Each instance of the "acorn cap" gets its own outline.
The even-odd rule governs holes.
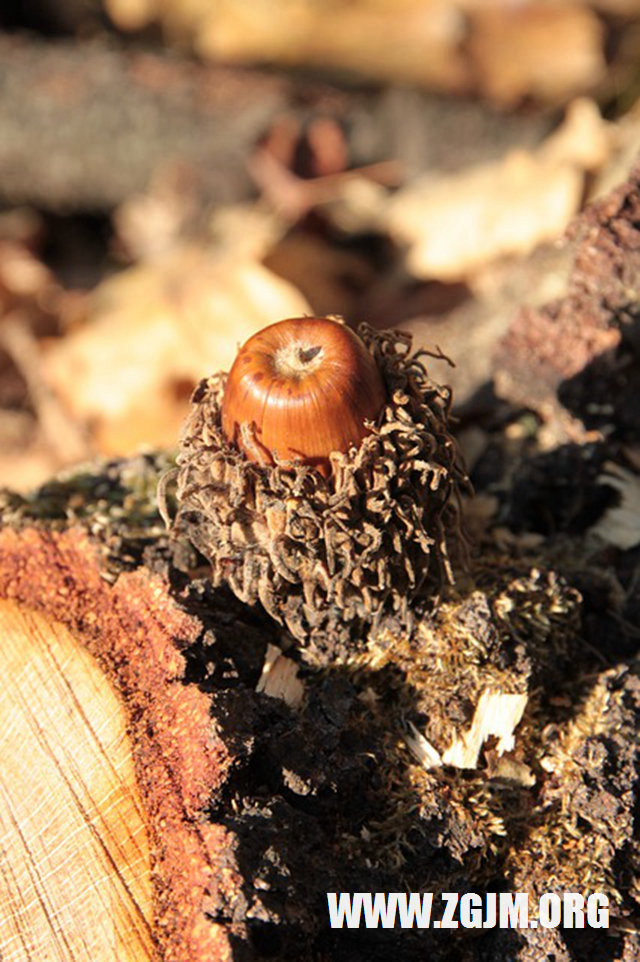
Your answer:
[[[275,459],[274,467],[252,463],[226,438],[222,428],[221,409],[226,376],[220,373],[202,381],[194,393],[192,410],[182,432],[177,473],[178,510],[172,526],[176,534],[185,536],[210,561],[213,584],[228,584],[239,599],[251,605],[259,603],[299,641],[313,660],[321,661],[347,655],[387,613],[409,618],[409,605],[415,598],[435,596],[445,582],[453,582],[451,547],[460,531],[459,495],[470,485],[449,428],[450,390],[431,381],[420,358],[425,352],[411,353],[411,336],[400,332],[377,332],[363,324],[358,331],[375,361],[386,386],[388,401],[358,446],[330,456],[332,472],[328,479],[307,465]],[[251,445],[251,426],[244,424],[245,442]]]

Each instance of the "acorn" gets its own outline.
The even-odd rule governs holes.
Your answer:
[[[271,325],[251,337],[240,350],[228,376],[222,404],[222,429],[228,441],[239,446],[248,458],[264,465],[274,465],[274,458],[311,465],[327,478],[331,471],[329,457],[332,452],[345,452],[359,443],[366,432],[365,422],[376,420],[386,399],[385,387],[374,360],[361,340],[347,327],[333,318],[305,318],[283,320]],[[246,444],[241,429],[243,424],[253,425],[256,443]]]
[[[451,390],[431,380],[421,359],[426,352],[411,353],[411,336],[400,331],[375,331],[363,324],[357,335],[338,318],[295,318],[273,324],[249,339],[240,350],[228,376],[219,373],[198,384],[181,438],[177,467],[177,512],[172,524],[175,535],[186,537],[210,562],[213,585],[227,584],[241,601],[259,604],[294,636],[311,661],[324,663],[350,654],[387,615],[409,621],[413,600],[434,600],[445,583],[453,581],[452,557],[460,540],[460,494],[470,485],[449,427]]]

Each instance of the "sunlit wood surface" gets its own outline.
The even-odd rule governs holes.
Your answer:
[[[63,626],[7,601],[0,601],[0,914],[0,959],[4,962],[35,960],[39,962],[145,962],[155,957],[151,932],[151,888],[148,845],[122,706],[94,660]]]

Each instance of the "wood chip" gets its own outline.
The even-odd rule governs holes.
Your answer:
[[[512,750],[515,744],[514,731],[521,719],[528,700],[527,694],[507,694],[486,689],[482,694],[477,705],[471,727],[466,733],[455,739],[451,746],[443,753],[442,759],[444,764],[460,768],[476,768],[480,751],[484,742],[492,735],[498,739],[496,750],[499,755]]]
[[[419,763],[427,770],[442,767],[442,759],[439,752],[417,728],[412,722],[408,722],[410,733],[405,736],[405,741],[409,749]]]
[[[296,663],[282,654],[281,650],[276,646],[268,644],[261,676],[256,687],[256,691],[284,701],[292,709],[299,709],[303,700],[305,691],[304,686],[298,676],[298,667]]]
[[[606,462],[605,471],[599,478],[599,482],[617,490],[620,495],[620,503],[609,508],[590,531],[606,542],[627,551],[640,543],[640,477],[612,462]]]

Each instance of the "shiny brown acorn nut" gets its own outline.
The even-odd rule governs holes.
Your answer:
[[[333,452],[345,452],[358,445],[367,432],[366,422],[375,421],[385,403],[386,393],[380,373],[372,356],[358,336],[342,323],[330,318],[303,317],[284,320],[271,325],[251,337],[240,350],[228,376],[222,407],[222,428],[227,440],[239,446],[248,459],[264,465],[272,465],[275,459],[301,462],[314,467],[327,478],[331,470],[329,455]],[[241,428],[243,423],[252,426],[256,444],[243,443]]]

